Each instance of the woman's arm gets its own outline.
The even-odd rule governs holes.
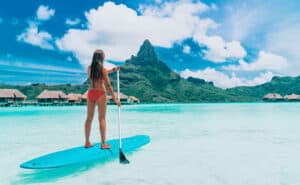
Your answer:
[[[87,71],[88,78],[90,81],[90,75],[91,69],[89,65]]]
[[[120,69],[119,65],[118,67],[114,67],[110,69],[107,70],[108,75],[109,74],[115,71],[121,70]]]
[[[104,68],[103,67],[103,72],[104,80],[109,91],[112,97],[112,98],[117,105],[120,106],[121,106],[121,105],[120,101],[116,98],[112,88],[112,86],[109,79],[108,75],[108,71]]]

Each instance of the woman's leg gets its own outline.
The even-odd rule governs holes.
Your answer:
[[[92,101],[87,100],[87,116],[85,124],[85,146],[90,147],[88,146],[92,146],[89,139],[90,135],[91,127],[92,122],[95,108],[95,102],[90,102]]]
[[[98,100],[98,106],[99,120],[99,124],[101,136],[102,148],[107,148],[102,146],[105,145],[106,145],[106,107],[107,109],[106,95],[102,95]]]

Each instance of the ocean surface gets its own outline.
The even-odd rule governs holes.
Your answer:
[[[122,131],[124,136],[130,136],[140,134],[148,134],[151,138],[151,143],[126,156],[132,162],[128,165],[120,165],[117,159],[104,162],[100,161],[87,165],[73,166],[48,170],[27,170],[19,168],[19,164],[35,157],[52,152],[84,144],[84,132],[83,132],[86,110],[86,106],[52,107],[18,107],[0,108],[0,185],[15,185],[32,184],[63,185],[67,184],[86,185],[136,185],[140,184],[169,185],[195,184],[204,185],[300,185],[300,103],[237,103],[227,104],[158,104],[136,105],[123,105],[121,111]],[[117,138],[117,106],[109,105],[107,111],[107,139]],[[93,123],[91,138],[92,142],[100,142],[98,119],[96,114]]]

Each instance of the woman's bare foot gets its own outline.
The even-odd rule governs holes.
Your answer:
[[[105,143],[102,143],[101,145],[101,149],[110,149],[111,147],[111,146]]]
[[[89,142],[88,141],[85,145],[85,148],[89,148],[94,147],[92,146],[94,145]]]

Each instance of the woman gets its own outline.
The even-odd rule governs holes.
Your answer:
[[[102,50],[96,50],[93,55],[92,62],[88,69],[88,75],[90,82],[90,86],[88,91],[87,100],[87,118],[85,124],[85,147],[88,148],[93,146],[89,139],[94,112],[96,104],[98,104],[98,113],[100,126],[101,140],[102,141],[101,145],[101,149],[108,149],[112,147],[106,143],[106,118],[105,120],[107,101],[105,86],[106,85],[115,103],[119,106],[121,106],[120,101],[116,98],[114,93],[109,79],[108,74],[113,71],[120,70],[120,67],[116,67],[111,70],[106,70],[104,67],[104,61],[105,55]]]

